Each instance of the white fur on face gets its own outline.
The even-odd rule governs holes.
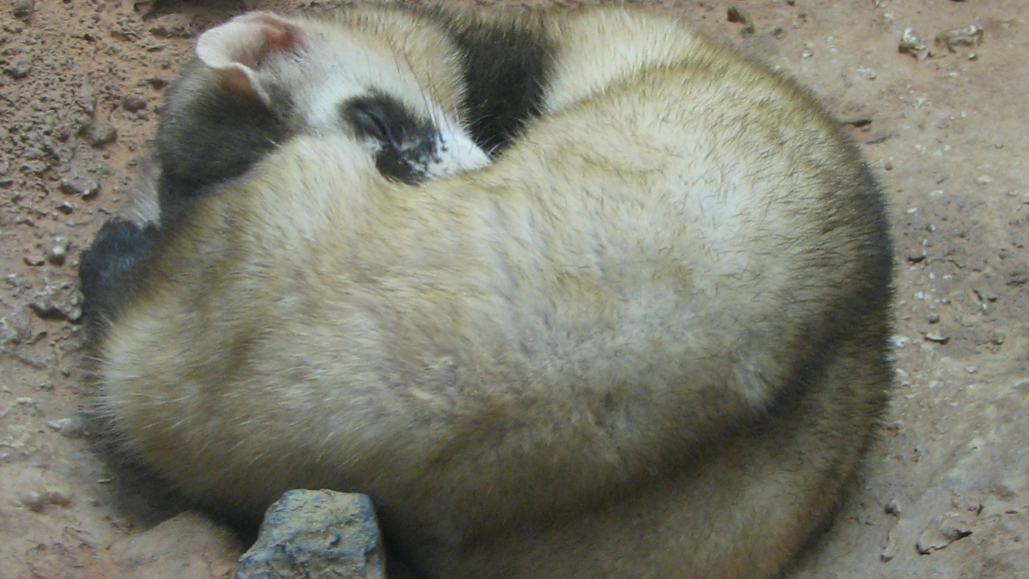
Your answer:
[[[379,32],[366,32],[337,23],[286,18],[270,13],[255,12],[244,15],[204,33],[197,41],[197,55],[205,64],[219,71],[225,89],[262,100],[268,108],[288,119],[290,133],[320,136],[335,136],[349,132],[371,157],[386,152],[409,168],[416,179],[440,177],[480,168],[489,164],[490,158],[474,141],[459,121],[458,110],[446,110],[432,98],[432,77],[416,74],[410,58],[419,58],[392,44],[394,40]],[[398,151],[385,151],[382,138],[357,129],[345,116],[346,103],[361,99],[375,100],[385,96],[413,122],[419,134],[409,142],[392,143]],[[406,138],[402,133],[389,137]]]
[[[462,172],[480,169],[490,164],[490,158],[464,131],[451,127],[441,127],[440,140],[437,146],[437,155],[426,168],[426,175],[430,178],[437,178]]]
[[[395,98],[418,117],[431,120],[440,133],[435,149],[436,154],[424,167],[426,177],[435,178],[481,168],[489,164],[490,159],[456,120],[428,97],[429,93],[395,52],[384,50],[365,39],[335,30],[320,30],[319,22],[303,30],[303,45],[298,52],[277,54],[261,76],[270,76],[267,80],[291,88],[294,103],[307,131],[321,135],[338,133],[340,125],[340,103],[377,92]],[[381,145],[376,142],[368,142],[369,153],[375,153]]]

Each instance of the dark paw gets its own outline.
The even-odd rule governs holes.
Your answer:
[[[99,330],[112,321],[127,298],[132,295],[144,273],[159,235],[159,229],[153,224],[141,225],[114,217],[105,223],[89,248],[82,253],[79,272],[80,286],[84,300],[83,307],[84,317],[90,337],[94,337]]]

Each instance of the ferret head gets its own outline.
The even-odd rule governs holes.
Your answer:
[[[200,61],[216,74],[224,89],[242,101],[259,104],[285,123],[286,134],[352,134],[375,159],[378,169],[387,177],[410,183],[479,168],[489,163],[489,157],[476,145],[459,120],[460,81],[455,74],[441,71],[438,78],[425,70],[416,71],[413,60],[424,59],[423,55],[411,54],[407,39],[390,38],[385,27],[373,19],[333,20],[288,19],[271,13],[256,12],[242,15],[201,35],[195,48]],[[441,62],[444,68],[456,65],[452,62]]]

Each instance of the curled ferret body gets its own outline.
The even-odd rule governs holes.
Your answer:
[[[697,36],[674,19],[618,9],[594,9],[534,20],[553,65],[541,86],[539,113],[488,167],[410,186],[387,178],[350,135],[297,136],[259,160],[247,174],[201,197],[178,229],[161,240],[138,287],[96,342],[98,402],[124,447],[188,494],[217,509],[252,518],[290,488],[329,488],[371,495],[399,566],[417,577],[460,578],[700,577],[710,579],[775,577],[830,517],[874,435],[891,375],[888,357],[891,251],[880,191],[858,152],[811,96],[781,75]]]

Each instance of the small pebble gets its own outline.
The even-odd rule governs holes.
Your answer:
[[[29,491],[19,492],[17,496],[23,505],[31,511],[39,513],[43,511],[50,505],[66,507],[71,505],[71,499],[66,492],[60,490],[50,489],[41,492],[33,491]]]
[[[131,112],[139,111],[147,107],[146,99],[139,95],[133,94],[129,94],[122,99],[122,107]]]
[[[920,533],[916,547],[920,554],[925,554],[945,548],[955,541],[959,540],[972,534],[972,529],[966,517],[960,513],[948,513],[933,520]]]
[[[749,15],[744,9],[738,6],[730,6],[727,10],[727,18],[730,23],[739,23],[744,25],[744,26],[740,33],[744,35],[749,35],[754,33],[756,29],[754,24]]]
[[[884,506],[884,512],[891,515],[898,516],[901,514],[901,507],[899,503],[896,499],[890,499]]]
[[[1029,267],[1023,264],[1016,267],[1013,271],[1009,273],[1006,285],[1013,286],[1022,286],[1029,282]]]
[[[73,416],[46,422],[46,425],[50,428],[64,436],[71,439],[88,437],[92,435],[91,425],[89,419],[80,413]]]
[[[880,554],[880,561],[887,562],[891,560],[895,557],[897,544],[896,534],[892,531],[888,531],[885,538],[881,544],[882,550]]]
[[[22,311],[15,312],[8,316],[0,318],[0,346],[12,345],[21,343],[28,339],[31,335],[31,319],[27,312]]]
[[[78,195],[84,198],[88,198],[94,195],[100,188],[99,183],[95,181],[76,174],[65,177],[61,179],[59,187],[62,193],[69,195]]]
[[[117,131],[110,123],[100,122],[92,122],[85,128],[84,136],[91,146],[98,147],[114,142],[117,138]]]
[[[951,52],[955,52],[955,46],[977,46],[981,44],[983,37],[983,30],[974,24],[966,27],[944,31],[938,34],[935,39],[936,43],[944,46]]]
[[[48,258],[52,263],[61,264],[65,261],[69,247],[69,239],[59,236],[54,239],[54,246],[49,250]]]
[[[39,317],[43,319],[58,319],[77,322],[82,316],[81,294],[69,284],[60,285],[48,284],[43,290],[37,293],[29,305],[32,311]]]
[[[909,27],[904,30],[898,45],[898,51],[914,55],[919,61],[933,55],[931,50],[924,44],[914,31],[914,29]]]
[[[15,17],[24,20],[28,20],[32,15],[34,11],[34,0],[14,0],[13,4],[14,6],[13,13]]]
[[[27,77],[32,70],[32,66],[28,61],[22,60],[16,60],[4,68],[4,72],[15,79],[21,79]]]

